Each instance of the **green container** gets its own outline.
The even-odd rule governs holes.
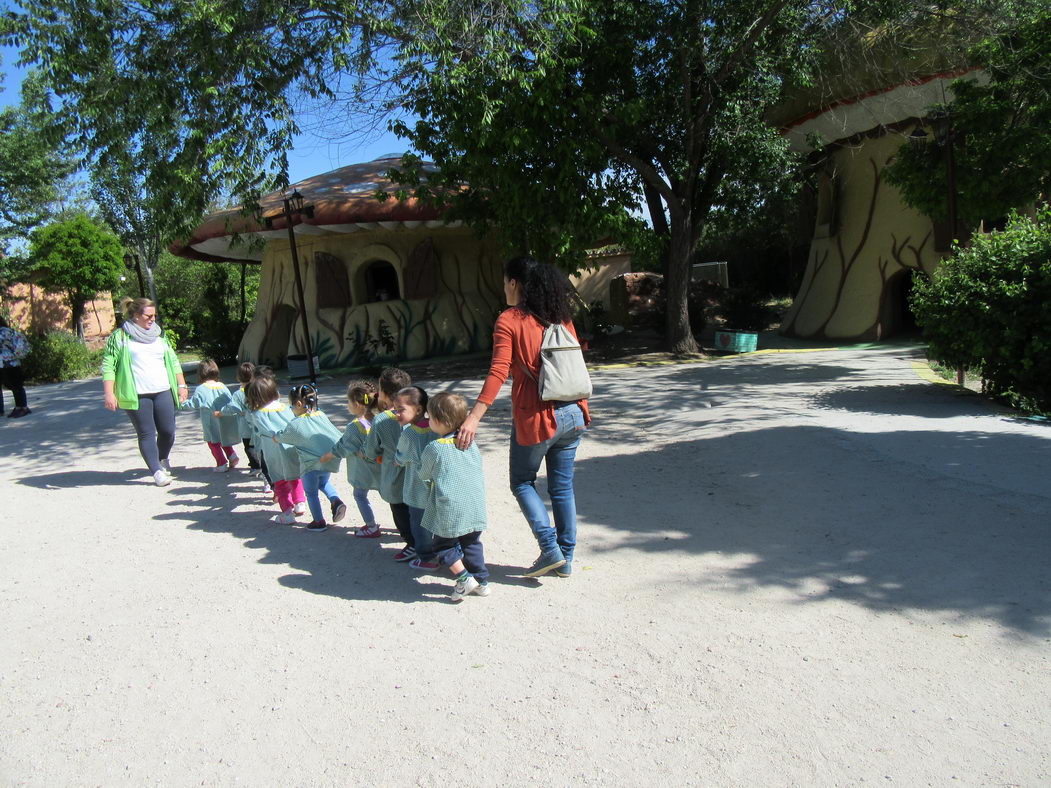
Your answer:
[[[717,330],[714,338],[716,349],[721,352],[734,353],[743,353],[752,352],[757,349],[758,333],[754,332],[730,330]]]

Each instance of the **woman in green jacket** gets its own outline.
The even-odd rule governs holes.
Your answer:
[[[171,481],[168,458],[175,441],[175,415],[177,406],[187,399],[188,391],[178,358],[156,322],[156,305],[150,300],[124,298],[120,305],[125,318],[122,326],[111,334],[103,354],[102,369],[105,407],[110,410],[125,409],[136,432],[140,452],[158,486],[167,486]]]

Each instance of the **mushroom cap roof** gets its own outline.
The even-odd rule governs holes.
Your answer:
[[[170,249],[174,254],[191,259],[210,261],[261,261],[263,241],[274,238],[287,238],[287,226],[282,200],[296,190],[301,194],[305,205],[313,206],[313,217],[302,216],[295,221],[294,232],[299,235],[319,235],[344,234],[367,229],[409,229],[421,226],[444,226],[441,207],[425,204],[414,198],[399,201],[393,194],[398,187],[385,176],[387,172],[401,163],[401,156],[391,156],[364,163],[350,165],[304,179],[289,186],[286,190],[269,193],[260,199],[258,215],[246,215],[240,206],[207,215],[187,240],[173,244]],[[382,201],[376,196],[382,192],[392,196]]]

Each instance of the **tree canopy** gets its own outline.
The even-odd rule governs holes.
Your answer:
[[[30,229],[48,219],[53,213],[61,185],[75,168],[65,150],[63,135],[49,104],[47,91],[40,74],[30,73],[22,83],[20,103],[0,110],[0,196],[0,251],[5,251],[6,242],[26,235]]]
[[[85,215],[79,215],[72,218],[42,226],[33,231],[30,238],[31,249],[29,257],[30,264],[37,270],[40,284],[46,289],[64,294],[72,313],[73,330],[83,339],[82,319],[84,302],[94,299],[99,293],[116,288],[124,269],[122,247],[117,237],[110,231],[98,225]]]
[[[932,108],[933,122],[924,142],[904,146],[888,170],[888,179],[901,189],[908,204],[936,220],[948,220],[948,147],[952,145],[959,229],[968,232],[982,221],[998,223],[1012,212],[1051,192],[1051,59],[1051,7],[1043,4],[1018,8],[1018,22],[1009,29],[996,32],[970,50],[970,60],[984,70],[989,80],[960,79],[953,84],[953,103]]]
[[[164,0],[143,4],[88,0],[58,0],[4,15],[1,39],[21,46],[24,58],[39,63],[67,110],[75,138],[100,162],[133,160],[157,206],[189,227],[224,187],[249,201],[263,189],[286,182],[287,156],[303,110],[315,102],[351,109],[368,100],[372,113],[414,114],[420,122],[395,124],[439,170],[425,181],[411,160],[403,172],[407,189],[453,202],[453,214],[483,231],[496,229],[508,244],[577,267],[586,247],[605,239],[631,241],[640,234],[639,205],[667,249],[668,342],[675,351],[697,350],[690,330],[686,295],[693,252],[703,238],[713,206],[724,212],[747,209],[791,171],[791,156],[764,114],[782,97],[786,86],[813,79],[823,50],[838,40],[863,40],[865,31],[939,12],[938,5],[916,0],[767,0],[755,4],[719,0],[508,0],[502,3],[378,0],[357,2]],[[952,6],[981,0],[948,0]]]

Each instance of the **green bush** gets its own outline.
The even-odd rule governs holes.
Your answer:
[[[91,350],[72,333],[65,331],[52,331],[45,335],[29,335],[30,353],[23,362],[25,378],[39,383],[56,382],[90,377],[99,374],[103,349]]]
[[[1039,211],[1035,221],[1015,215],[1003,231],[973,237],[970,247],[959,249],[944,261],[931,278],[916,277],[911,306],[925,333],[932,358],[952,368],[969,368],[985,380],[987,390],[1026,410],[1051,410],[1051,209],[1046,206]]]

